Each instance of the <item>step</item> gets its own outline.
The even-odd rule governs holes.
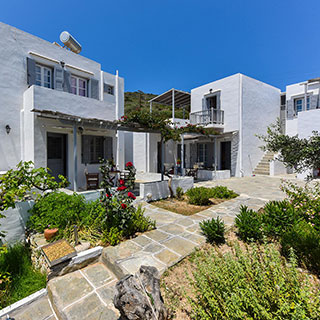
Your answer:
[[[113,304],[114,288],[117,279],[113,273],[101,262],[97,262],[84,268],[62,276],[54,278],[49,281],[47,286],[48,294],[54,310],[59,320],[88,319],[119,319],[119,313],[115,308]]]
[[[258,163],[263,163],[268,164],[271,162],[268,160],[263,160],[263,159]]]
[[[256,166],[259,167],[259,166],[262,167],[269,168],[270,166],[270,164],[268,163],[260,163]]]
[[[269,172],[267,171],[258,170],[254,170],[253,173],[254,174],[265,175],[269,175]]]

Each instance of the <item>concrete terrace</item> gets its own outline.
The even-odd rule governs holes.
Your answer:
[[[127,273],[135,273],[142,264],[156,266],[162,272],[188,255],[197,247],[204,243],[206,238],[200,233],[199,222],[206,219],[219,216],[228,226],[232,225],[241,205],[246,205],[250,208],[257,210],[269,200],[280,200],[286,196],[279,188],[281,182],[280,178],[262,176],[235,178],[225,180],[200,182],[195,185],[210,187],[217,185],[224,185],[239,193],[239,197],[215,206],[191,216],[185,216],[173,213],[144,202],[140,202],[146,210],[145,214],[156,221],[157,229],[143,234],[133,239],[124,242],[114,247],[108,247],[103,250],[100,262],[66,275],[52,279],[48,284],[48,295],[9,315],[17,320],[87,319],[93,320],[104,319],[118,319],[119,315],[112,302],[115,284],[117,280]]]

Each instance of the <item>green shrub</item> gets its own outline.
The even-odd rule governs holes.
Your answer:
[[[28,224],[29,227],[39,232],[43,232],[50,224],[50,228],[58,228],[63,229],[70,225],[78,224],[81,223],[82,219],[88,215],[87,209],[88,207],[84,197],[75,193],[73,195],[69,195],[63,192],[53,192],[47,194],[38,200],[30,211],[31,215]]]
[[[0,275],[6,274],[10,276],[10,280],[7,284],[6,293],[0,300],[0,309],[15,302],[45,287],[46,285],[46,276],[32,266],[30,255],[30,249],[19,243],[11,247],[9,247],[7,251],[0,254]],[[1,282],[0,287],[0,293],[3,288]]]
[[[287,257],[290,252],[290,248],[293,248],[296,254],[299,258],[302,263],[308,268],[320,274],[320,235],[318,231],[311,225],[305,221],[299,221],[290,229],[282,236],[281,243],[283,252]]]
[[[209,188],[201,187],[194,187],[196,188],[189,189],[186,193],[188,197],[188,201],[190,204],[197,205],[206,205],[210,204]]]
[[[132,234],[130,235],[134,235],[137,232],[145,232],[154,229],[156,226],[155,221],[153,220],[149,217],[144,215],[145,210],[139,205],[135,212],[132,215],[132,222],[133,228],[131,232]]]
[[[210,198],[223,199],[230,199],[234,198],[238,196],[238,194],[224,186],[215,186],[217,187],[210,188],[209,194]]]
[[[299,218],[299,216],[293,205],[287,200],[281,201],[271,201],[266,204],[263,209],[262,219],[263,225],[263,230],[265,235],[268,236],[278,237],[282,235],[286,230],[290,229],[293,225]]]
[[[287,182],[282,184],[281,188],[287,195],[289,199],[291,204],[304,220],[310,223],[320,232],[320,184],[318,183],[311,184],[307,184],[301,187],[291,182]]]
[[[123,236],[121,231],[116,227],[112,227],[108,230],[104,230],[103,233],[102,242],[104,243],[108,243],[112,246],[117,245],[121,241]]]
[[[176,190],[176,195],[177,199],[181,200],[183,198],[184,192],[182,188],[181,187],[177,187]]]
[[[238,319],[257,319],[261,320],[284,319],[309,319],[313,320],[320,319],[319,284],[315,285],[308,275],[297,270],[296,257],[291,253],[288,264],[272,244],[259,246],[254,245],[242,250],[237,243],[231,253],[223,254],[212,249],[207,253],[200,250],[194,261],[192,279],[189,279],[193,292],[187,296],[190,306],[191,318],[204,320],[209,319],[223,320]]]
[[[223,221],[218,217],[217,219],[212,218],[211,220],[204,221],[199,224],[202,231],[205,236],[206,236],[207,242],[211,243],[215,243],[219,244],[220,243],[224,243],[225,241],[224,232],[225,234],[225,225]]]
[[[186,193],[188,197],[188,200],[190,204],[199,205],[208,205],[211,203],[209,199],[211,198],[222,199],[229,199],[239,196],[234,191],[230,190],[226,187],[222,186],[217,186],[212,188],[200,187],[196,187],[188,190]]]
[[[249,210],[247,206],[241,206],[240,209],[240,213],[236,216],[235,220],[235,224],[238,229],[237,233],[238,233],[239,237],[244,241],[253,241],[251,240],[261,241],[263,238],[263,232],[261,224],[262,224],[262,219],[260,214],[253,210]]]

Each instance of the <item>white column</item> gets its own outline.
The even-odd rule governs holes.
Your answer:
[[[120,116],[119,111],[119,75],[118,70],[116,70],[115,83],[115,109],[116,120],[119,120]],[[121,146],[120,139],[121,141],[120,134],[121,136],[120,131],[116,131],[116,164],[119,169],[120,169],[120,152]]]
[[[73,189],[76,193],[77,189],[77,154],[77,126],[78,125],[74,124],[73,129],[73,155],[74,165],[73,176],[74,174],[73,181]]]
[[[176,90],[172,89],[172,120],[173,124],[175,120],[175,91]]]
[[[217,146],[217,139],[215,136],[214,141],[214,153],[215,159],[214,157],[215,165],[215,177],[217,176],[217,172],[216,174],[218,162]]]
[[[308,110],[307,109],[307,83],[305,83],[304,86],[304,103],[303,108],[304,106],[304,111]]]
[[[150,103],[150,113],[152,113],[152,100]]]
[[[181,147],[181,175],[183,176],[185,175],[184,160],[184,134],[182,134],[181,139],[181,144],[182,142]]]

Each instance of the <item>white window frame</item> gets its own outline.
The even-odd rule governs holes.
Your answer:
[[[52,68],[40,64],[36,64],[36,71],[35,69],[36,75],[36,85],[52,89],[53,85],[53,72]],[[50,82],[45,81],[45,72],[46,72],[49,71],[50,73]],[[41,80],[37,79],[37,74],[38,76],[39,72],[37,72],[37,68],[40,68],[40,79]],[[49,86],[44,85],[46,84],[49,84]]]
[[[197,162],[200,163],[200,162],[205,164],[206,162],[207,164],[208,156],[208,148],[206,143],[198,143],[197,152]],[[200,158],[202,158],[202,162],[201,160]]]
[[[111,95],[114,95],[114,86],[110,85],[111,84],[104,83],[104,92]]]
[[[70,78],[71,84],[71,93],[84,97],[88,97],[88,80],[84,78],[73,75],[71,75],[71,80]],[[85,82],[85,94],[84,96],[79,94],[81,92],[79,91],[83,89],[84,88],[80,88],[79,84],[80,80]],[[74,78],[76,81],[76,86],[73,86],[72,82],[73,80]],[[76,92],[72,92],[73,88],[77,89],[76,90]]]
[[[98,164],[102,158],[103,159],[105,156],[105,137],[103,136],[87,135],[83,135],[82,142],[82,163],[85,163],[84,158],[87,158],[88,160],[87,164]],[[98,143],[102,143],[101,148],[101,153],[97,151],[99,151]],[[84,145],[84,139],[88,140],[87,141],[87,145]]]
[[[294,111],[296,115],[300,112],[310,110],[310,103],[311,101],[310,96],[307,96],[307,102],[305,106],[305,104],[304,97],[300,97],[294,98]],[[301,110],[298,110],[297,106],[297,102],[300,101],[301,101]]]

